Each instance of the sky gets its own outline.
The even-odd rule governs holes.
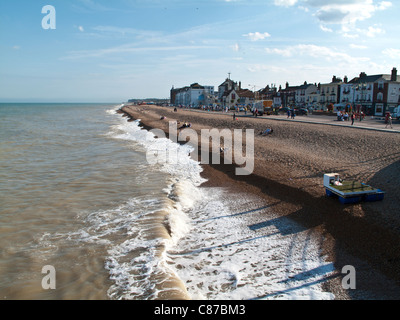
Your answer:
[[[400,1],[362,0],[186,0],[46,0],[1,0],[0,5],[0,102],[124,102],[132,98],[168,98],[172,87],[179,88],[195,83],[217,87],[228,77],[242,84],[242,88],[259,90],[267,85],[299,85],[305,83],[329,83],[334,75],[343,79],[346,75],[350,80],[363,72],[370,74],[390,74],[393,66],[400,70]],[[53,6],[55,14],[47,10],[41,11],[47,5]],[[53,28],[45,28],[54,22]]]

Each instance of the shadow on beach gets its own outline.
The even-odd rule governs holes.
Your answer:
[[[398,200],[395,200],[397,182],[391,186],[390,181],[399,176],[399,162],[392,163],[396,158],[389,146],[385,152],[378,149],[382,144],[380,138],[370,139],[370,131],[364,136],[353,136],[354,144],[342,144],[341,140],[345,141],[345,135],[334,128],[329,129],[334,136],[329,139],[328,128],[319,128],[316,135],[309,137],[315,140],[310,142],[304,139],[304,132],[314,132],[315,126],[300,129],[297,124],[283,123],[272,139],[277,139],[283,149],[288,141],[295,141],[301,144],[295,147],[306,154],[312,153],[314,158],[298,157],[296,153],[281,153],[280,149],[274,149],[275,153],[267,152],[269,158],[264,160],[266,167],[259,167],[249,176],[235,176],[236,165],[215,164],[203,165],[203,176],[208,180],[203,187],[224,187],[244,193],[254,194],[265,199],[266,205],[273,204],[279,215],[297,223],[302,227],[298,230],[282,230],[278,232],[301,232],[301,230],[316,230],[320,235],[323,254],[328,256],[338,272],[332,279],[336,286],[340,285],[338,281],[342,278],[341,269],[347,265],[353,265],[357,272],[357,290],[347,290],[343,299],[400,299],[400,232],[388,227],[391,223],[382,224],[382,220],[373,218],[376,212],[386,212],[389,207],[397,208]],[[327,170],[343,174],[350,178],[362,176],[369,184],[380,188],[388,193],[383,202],[368,204],[343,205],[336,199],[326,197],[323,192],[322,179]],[[241,128],[254,128],[257,133],[267,123],[249,122],[227,121],[220,117],[206,119],[207,115],[201,115],[197,123],[199,128],[206,125],[218,127]],[[297,163],[300,174],[282,174],[278,160],[286,158],[292,162]],[[142,122],[143,126],[148,129],[161,124],[150,117]],[[256,229],[272,223],[266,214],[266,220],[252,227]],[[189,112],[184,116],[196,125],[196,116]],[[168,109],[156,109],[156,114],[170,116]],[[320,152],[331,150],[330,158],[321,158]],[[314,166],[307,161],[317,161],[321,166]],[[388,146],[395,143],[397,137],[392,137]],[[268,171],[271,166],[275,166],[275,172]],[[368,148],[364,150],[365,143],[368,143]],[[135,115],[145,118],[145,114]],[[370,150],[378,150],[372,155]],[[284,163],[287,167],[294,164]],[[318,145],[322,140],[324,145]],[[339,164],[340,158],[344,164]],[[384,211],[381,206],[386,206]]]
[[[291,204],[300,208],[285,216],[285,218],[296,222],[302,227],[298,230],[289,229],[285,230],[281,228],[280,232],[300,232],[306,229],[319,229],[323,238],[332,237],[334,242],[331,254],[331,258],[334,262],[336,270],[341,271],[344,266],[353,265],[357,271],[357,290],[347,290],[351,299],[400,299],[400,293],[399,289],[400,281],[400,236],[377,224],[371,223],[368,218],[351,215],[351,205],[343,205],[337,199],[324,196],[316,197],[303,190],[260,176],[253,174],[249,176],[235,176],[234,165],[211,165],[210,167],[224,173],[231,179],[241,182],[242,192],[245,191],[245,184],[258,189],[260,193],[284,203]],[[276,222],[270,220],[249,227],[255,230]],[[384,170],[391,171],[391,165]],[[372,205],[380,205],[379,202]],[[362,204],[363,207],[369,204]]]

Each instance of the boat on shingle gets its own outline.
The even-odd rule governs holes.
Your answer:
[[[326,190],[326,195],[330,197],[338,197],[340,202],[344,204],[357,203],[363,201],[370,202],[375,201],[379,201],[383,200],[385,193],[380,189],[375,188],[367,184],[356,181],[350,180],[342,180],[338,173],[329,173],[324,175],[324,186]]]

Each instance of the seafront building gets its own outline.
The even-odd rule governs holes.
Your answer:
[[[204,105],[208,105],[214,102],[214,86],[202,86],[197,83],[194,83],[189,86],[181,88],[175,89],[174,86],[171,90],[170,95],[171,104],[176,105],[180,105],[194,108],[198,108]]]
[[[255,101],[262,100],[269,100],[274,108],[282,107],[311,108],[315,110],[329,111],[346,110],[373,116],[384,116],[386,112],[392,112],[400,103],[400,77],[397,73],[397,69],[393,68],[390,74],[384,74],[368,75],[364,72],[349,81],[347,75],[342,79],[336,76],[332,76],[332,81],[328,83],[309,84],[305,82],[301,85],[291,86],[287,82],[285,88],[272,86],[268,86],[257,91],[243,89],[240,82],[236,82],[227,77],[218,87],[218,92],[214,92],[214,86],[202,86],[197,83],[178,89],[171,88],[171,104],[192,107],[210,106],[224,108],[232,108],[242,106],[252,106]]]
[[[400,104],[399,95],[399,91],[393,92],[397,87],[400,82],[400,78],[397,74],[397,69],[393,68],[391,74],[368,75],[364,72],[360,73],[360,76],[353,79],[349,82],[353,85],[354,91],[354,95],[353,104],[357,110],[361,110],[368,115],[383,116],[386,111],[392,112],[395,107]],[[389,93],[389,87],[393,91]],[[389,99],[389,95],[392,97]],[[397,103],[395,101],[397,97]]]
[[[299,85],[295,91],[295,105],[298,107],[303,107],[303,108],[312,106],[312,102],[310,99],[311,95],[315,94],[318,90],[318,87],[314,84],[309,84],[305,81],[304,84],[300,86]]]
[[[324,110],[333,110],[335,106],[335,105],[339,104],[340,100],[340,89],[342,84],[344,83],[341,78],[339,78],[335,76],[333,76],[332,81],[329,83],[319,84],[318,89],[319,87],[319,106]]]
[[[322,84],[318,84],[318,92],[310,94],[308,101],[312,102],[310,106],[317,110],[342,110],[353,111],[358,113],[362,112],[367,115],[376,116],[384,116],[386,112],[393,112],[393,109],[400,104],[400,76],[397,75],[397,69],[393,68],[391,74],[386,74],[368,75],[362,71],[359,76],[349,81],[346,75],[343,80],[334,76],[330,83]]]

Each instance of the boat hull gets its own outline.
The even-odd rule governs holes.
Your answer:
[[[362,202],[369,202],[382,201],[384,198],[384,193],[382,190],[378,189],[377,188],[376,192],[356,195],[346,196],[341,195],[327,188],[326,189],[326,195],[329,197],[337,197],[342,204],[352,204]]]

